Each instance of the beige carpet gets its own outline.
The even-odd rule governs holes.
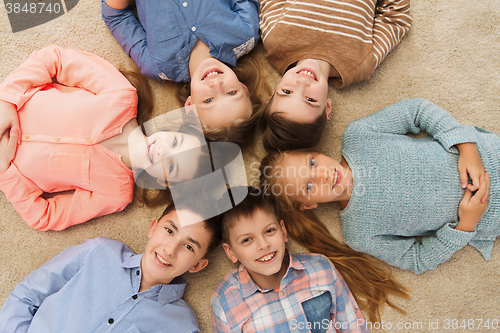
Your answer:
[[[500,134],[500,2],[496,0],[461,0],[449,1],[427,0],[412,0],[413,27],[401,43],[378,68],[370,80],[339,91],[331,88],[329,95],[333,99],[334,114],[328,125],[322,142],[318,150],[339,159],[342,133],[348,123],[405,97],[422,97],[432,100],[450,112],[463,123],[478,125]],[[500,243],[493,250],[493,259],[487,263],[474,248],[467,246],[438,268],[418,276],[412,273],[394,269],[394,276],[411,289],[411,300],[394,300],[408,312],[407,317],[385,308],[382,318],[389,331],[424,332],[470,331],[487,332],[488,328],[478,328],[479,322],[499,325],[500,311],[497,307],[500,299]],[[134,251],[142,252],[147,241],[147,231],[151,220],[158,216],[162,209],[148,209],[133,203],[121,212],[93,220],[60,232],[42,232],[30,229],[0,192],[1,267],[0,276],[0,304],[27,274],[67,247],[80,243],[87,238],[106,236],[128,244]],[[2,80],[34,51],[51,44],[88,51],[100,55],[118,67],[130,68],[132,63],[111,35],[100,17],[100,2],[96,0],[81,0],[76,7],[65,15],[45,24],[12,34],[4,5],[0,7],[0,80]],[[220,248],[211,258],[210,267],[199,273],[187,275],[189,281],[185,299],[194,309],[203,332],[211,332],[210,290],[231,266]],[[326,204],[316,211],[335,235],[340,237],[340,222],[337,212],[338,204]],[[178,107],[165,84],[153,83],[157,99],[157,112],[167,111]],[[279,78],[274,71],[269,69],[270,84],[275,84]],[[470,320],[471,330],[460,328],[463,319]],[[250,178],[256,174],[249,166],[257,159],[248,156]],[[447,324],[451,326],[456,318],[458,330],[446,330]],[[290,244],[291,250],[298,251],[297,246]],[[257,152],[262,156],[263,151],[260,147]]]

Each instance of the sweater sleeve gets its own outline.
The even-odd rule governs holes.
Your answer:
[[[93,240],[87,240],[82,244],[70,247],[53,258],[28,275],[25,280],[19,283],[4,303],[0,311],[0,333],[10,333],[14,332],[19,333],[28,331],[33,317],[46,298],[60,290],[76,275],[81,268],[87,255],[98,243],[97,239]]]
[[[346,243],[352,248],[358,251],[370,254],[390,264],[405,270],[410,270],[418,274],[430,269],[434,269],[439,264],[446,261],[458,250],[468,244],[471,239],[475,236],[476,232],[464,232],[453,228],[455,224],[451,223],[447,223],[439,229],[433,235],[422,237],[421,242],[413,237],[405,237],[390,235],[380,235],[367,239],[352,240],[346,239]]]
[[[444,110],[435,104],[427,100],[420,98],[404,99],[381,110],[375,113],[350,123],[345,133],[379,132],[403,135],[409,133],[417,134],[421,131],[427,132],[447,150],[452,153],[458,153],[457,149],[450,149],[455,145],[467,142],[477,143],[477,130],[472,126],[462,125],[452,116]]]
[[[18,110],[38,91],[42,89],[48,84],[52,83],[52,77],[59,83],[67,86],[83,88],[97,95],[126,89],[135,90],[125,77],[111,64],[99,56],[86,52],[69,49],[64,49],[58,46],[52,45],[35,52],[22,64],[7,77],[0,86],[0,99],[16,105]]]
[[[107,27],[128,56],[131,57],[141,70],[144,75],[159,80],[163,80],[157,75],[161,72],[151,55],[148,48],[146,31],[142,25],[133,13],[130,7],[123,9],[115,9],[110,7],[106,4],[105,0],[101,0],[101,15]]]
[[[0,190],[4,192],[7,198],[13,205],[22,218],[26,221],[31,228],[42,230],[62,230],[70,226],[85,222],[92,218],[116,212],[124,209],[132,199],[132,191],[130,191],[130,196],[126,198],[122,195],[107,195],[78,188],[71,194],[63,194],[55,195],[53,198],[45,199],[41,197],[43,191],[35,184],[21,173],[12,162],[9,168],[5,173],[0,175]],[[130,179],[130,187],[133,187],[133,183]]]

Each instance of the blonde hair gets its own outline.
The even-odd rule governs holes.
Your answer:
[[[329,258],[341,274],[346,282],[361,309],[367,312],[369,320],[375,322],[380,321],[380,308],[386,304],[404,314],[402,309],[389,300],[389,294],[409,299],[408,290],[393,278],[391,269],[387,264],[371,256],[354,250],[336,240],[324,225],[311,210],[300,210],[297,204],[281,190],[278,195],[273,195],[278,191],[272,191],[276,186],[280,186],[277,167],[281,164],[284,158],[290,155],[293,151],[273,152],[269,154],[262,160],[260,168],[260,186],[264,195],[268,195],[281,216],[285,222],[289,236],[293,238],[301,245],[307,248],[309,252],[324,254]]]
[[[237,144],[243,149],[249,147],[253,142],[255,135],[255,129],[260,120],[263,107],[262,97],[265,93],[270,94],[271,89],[262,76],[262,67],[259,59],[254,51],[238,59],[238,67],[232,68],[239,81],[246,85],[249,91],[249,95],[252,111],[250,118],[242,120],[237,120],[227,127],[208,128],[204,126],[203,130],[206,138],[212,141],[217,141],[232,142]],[[176,98],[180,105],[183,105],[190,94],[190,84],[186,83],[181,85],[177,85]]]

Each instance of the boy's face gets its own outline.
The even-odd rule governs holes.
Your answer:
[[[209,128],[222,127],[227,126],[238,119],[249,119],[252,114],[252,108],[248,88],[238,80],[238,78],[231,68],[214,58],[210,58],[201,62],[192,76],[191,81],[191,94],[185,102],[185,106],[194,104],[199,117],[202,123]]]
[[[257,209],[251,217],[240,217],[229,230],[229,238],[230,244],[222,243],[227,256],[234,264],[239,260],[245,267],[250,274],[254,282],[261,288],[268,288],[269,281],[274,280],[278,277],[280,281],[286,270],[283,264],[283,260],[285,253],[285,242],[288,242],[286,229],[282,220],[278,221],[275,214],[269,213],[261,209]]]
[[[195,219],[200,220],[200,216],[188,210],[182,210],[176,211],[174,210],[160,219],[160,221],[154,220],[151,225],[148,236],[149,238],[144,255],[141,261],[142,276],[141,285],[141,291],[146,290],[157,284],[168,284],[176,277],[181,275],[187,271],[193,273],[201,270],[208,264],[208,260],[203,258],[207,251],[212,235],[210,231],[205,228],[205,222],[200,222],[181,227],[179,221],[179,217],[183,219]]]
[[[328,90],[328,76],[323,73],[317,61],[313,59],[308,59],[298,63],[298,65],[288,70],[283,76],[281,81],[276,88],[272,102],[271,113],[279,111],[284,113],[285,118],[302,123],[312,123],[321,116],[326,108],[326,118],[329,119],[331,114],[331,100],[327,98]]]

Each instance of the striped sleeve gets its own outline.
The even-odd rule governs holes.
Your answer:
[[[374,54],[377,60],[377,67],[385,57],[401,40],[406,33],[411,28],[412,19],[409,13],[410,7],[410,0],[379,0],[376,5],[373,32],[373,38]]]

